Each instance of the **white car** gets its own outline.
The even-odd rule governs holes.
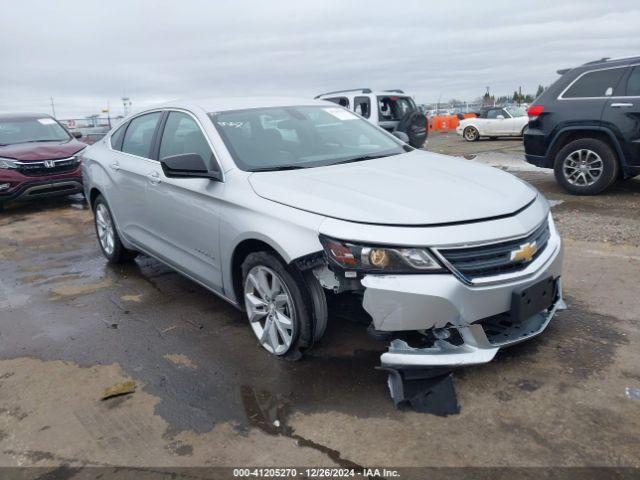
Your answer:
[[[546,328],[558,307],[562,306],[561,285],[562,245],[545,198],[530,185],[499,169],[413,148],[354,113],[330,102],[299,99],[246,99],[197,100],[167,103],[129,116],[104,139],[84,150],[82,164],[85,191],[93,212],[100,248],[111,264],[130,260],[140,251],[153,256],[243,310],[259,344],[271,354],[296,359],[322,337],[327,321],[327,297],[338,295],[368,312],[374,332],[383,332],[392,343],[380,360],[386,368],[444,365],[465,365],[489,362],[500,348],[532,338]]]
[[[510,106],[506,107],[494,107],[484,110],[478,117],[468,118],[461,121],[456,129],[457,133],[470,142],[476,141],[483,137],[488,137],[492,139],[505,136],[523,136],[525,130],[528,124],[528,117],[525,109],[517,106]]]

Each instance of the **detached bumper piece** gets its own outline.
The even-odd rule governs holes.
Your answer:
[[[389,372],[388,385],[395,407],[399,408],[408,404],[416,411],[422,413],[428,413],[440,416],[445,416],[459,413],[460,409],[453,383],[452,372],[447,369],[416,369],[400,370],[383,367],[379,369]]]

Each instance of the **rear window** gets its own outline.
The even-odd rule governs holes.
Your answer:
[[[160,111],[155,113],[147,114],[137,117],[131,120],[125,134],[121,151],[127,153],[141,157],[149,158],[150,156],[153,137],[158,122],[161,116]]]
[[[126,129],[126,124],[120,127],[111,135],[110,139],[111,147],[116,150],[120,150],[120,148],[122,144],[122,140],[124,133]]]
[[[346,97],[331,97],[333,98],[329,98],[323,99],[334,103],[335,103],[343,107],[348,108],[349,106],[349,99]]]
[[[604,97],[612,95],[624,72],[624,68],[612,68],[610,69],[600,70],[587,73],[580,77],[563,93],[562,98],[585,98]]]
[[[404,97],[389,95],[391,96],[378,96],[378,104],[380,121],[400,121],[406,114],[411,112],[416,109],[414,102],[410,97]]]
[[[626,95],[629,96],[640,96],[640,66],[635,66],[629,77],[627,82]]]

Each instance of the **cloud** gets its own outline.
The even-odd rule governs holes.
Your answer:
[[[255,1],[213,2],[184,0],[180,2],[93,0],[57,2],[24,0],[0,5],[0,87],[0,109],[7,111],[50,111],[49,97],[54,96],[59,118],[94,114],[109,103],[114,114],[121,112],[120,97],[127,94],[137,108],[174,97],[276,94],[310,97],[322,91],[352,87],[401,88],[414,93],[419,102],[453,98],[473,99],[482,94],[487,84],[495,94],[510,94],[520,86],[527,92],[534,92],[539,83],[549,84],[557,77],[555,70],[603,57],[640,56],[640,39],[636,26],[640,24],[640,6],[636,0],[589,1],[483,2],[461,0],[440,3],[417,1],[394,3],[383,1]]]

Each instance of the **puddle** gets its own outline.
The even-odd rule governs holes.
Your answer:
[[[256,391],[251,386],[242,385],[241,390],[241,396],[244,409],[250,426],[258,429],[270,435],[277,436],[283,436],[297,441],[297,446],[311,448],[324,454],[341,467],[362,469],[362,466],[343,458],[339,451],[305,438],[297,434],[286,422],[289,407],[285,401],[265,391]]]

